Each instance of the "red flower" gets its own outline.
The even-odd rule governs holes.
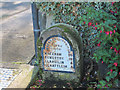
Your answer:
[[[108,34],[106,35],[109,35],[109,31],[108,31],[104,33]]]
[[[116,26],[113,27],[116,28]]]
[[[100,44],[96,45],[100,47]]]
[[[112,48],[113,47],[109,48],[112,49]]]
[[[112,33],[112,32],[111,30],[110,33],[110,37]]]
[[[110,11],[113,15],[114,12],[111,10]]]
[[[95,26],[94,24],[93,27]]]
[[[41,82],[43,80],[38,80],[38,82]]]
[[[114,12],[117,13],[117,11]]]
[[[103,61],[102,62],[103,64]]]
[[[97,22],[96,25],[98,25]]]
[[[116,48],[114,48],[114,50],[116,53],[117,55],[118,52]]]
[[[114,65],[117,67],[118,62],[117,64],[115,61]]]
[[[89,21],[88,26],[91,26],[93,24],[90,22]]]
[[[102,33],[102,30],[99,32]]]
[[[95,27],[95,31],[97,28],[98,27]]]
[[[85,20],[84,23],[85,25]]]
[[[116,55],[118,52],[119,51],[116,51]]]
[[[114,3],[116,2],[112,2],[112,6]]]
[[[112,31],[110,31],[110,34],[112,34]]]
[[[114,34],[116,32],[114,29]]]
[[[100,42],[96,45],[100,47],[101,42]]]
[[[111,74],[113,70],[111,68],[110,72],[111,70]]]
[[[115,47],[114,49],[115,53],[117,51]]]

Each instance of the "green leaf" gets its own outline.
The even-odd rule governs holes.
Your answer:
[[[107,75],[110,75],[111,74],[110,70],[108,73],[107,71]]]
[[[39,65],[39,61],[38,60],[34,62],[37,63],[35,64]]]
[[[117,76],[117,72],[115,71],[113,71],[111,75],[111,78],[115,78]]]
[[[109,64],[108,66],[109,68],[113,66],[113,64]]]
[[[114,71],[113,73],[116,78],[117,75],[117,71]]]
[[[120,36],[120,34],[117,32],[115,32],[115,35]]]
[[[101,85],[97,85],[97,88],[101,88]]]
[[[110,77],[108,76],[107,75],[106,79],[109,83],[110,80]]]
[[[109,50],[109,54],[112,54],[113,52],[110,48]]]
[[[117,67],[114,66],[113,69],[117,70]]]
[[[100,81],[99,81],[102,86],[105,86],[106,84],[106,82],[102,80]]]
[[[119,58],[116,56],[113,58],[111,59],[113,60],[115,60],[110,62],[112,63]]]
[[[109,87],[110,87],[113,85],[111,84],[106,85]]]
[[[118,43],[118,39],[116,38],[114,38],[114,42]]]
[[[113,82],[116,84],[118,84],[118,79],[117,79]]]

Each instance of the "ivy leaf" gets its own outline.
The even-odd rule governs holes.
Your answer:
[[[117,70],[117,67],[113,67],[113,69]]]
[[[113,64],[109,64],[108,66],[109,68],[113,66]]]
[[[114,60],[113,62],[116,60],[118,60],[119,56],[115,56],[115,57],[111,59]]]
[[[97,85],[97,88],[101,88],[101,85]]]
[[[109,87],[110,87],[113,85],[111,84],[106,85]]]
[[[113,52],[110,48],[109,51],[110,56]]]
[[[84,21],[80,21],[80,24],[84,23],[82,22]]]
[[[100,81],[99,81],[102,86],[105,86],[106,84],[106,82],[102,80]]]
[[[106,79],[109,83],[110,80],[110,77],[108,76],[107,75]]]
[[[116,38],[114,38],[114,42],[118,43],[118,39]]]
[[[111,73],[112,72],[107,72],[107,75],[110,75]]]
[[[113,71],[111,77],[111,78],[115,78],[117,76],[117,72],[115,71]]]
[[[112,63],[110,64],[113,64],[115,62],[112,60],[108,62]]]
[[[117,32],[115,32],[115,35],[120,36],[120,34]]]

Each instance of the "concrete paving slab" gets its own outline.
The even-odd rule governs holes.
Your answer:
[[[0,68],[0,90],[3,89],[7,90],[8,89],[22,88],[22,90],[28,88],[29,88],[30,85],[34,83],[35,79],[37,76],[37,74],[39,70],[39,66],[32,66],[28,64],[23,64],[19,66],[19,69],[10,69]]]
[[[0,89],[5,88],[7,88],[10,84],[21,71],[17,69],[10,69],[0,68]]]
[[[19,71],[20,69],[22,71],[14,80],[7,88],[23,88],[24,89],[29,88],[29,86],[35,82],[35,78],[37,77],[37,74],[39,70],[39,66],[32,66],[28,64],[23,64],[19,67]]]

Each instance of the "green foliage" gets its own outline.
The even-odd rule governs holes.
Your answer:
[[[75,30],[79,31],[79,35],[81,35],[83,39],[84,51],[84,57],[88,57],[89,58],[97,60],[95,61],[97,62],[101,60],[102,60],[102,63],[106,63],[107,64],[110,71],[108,72],[106,77],[104,80],[100,80],[98,86],[99,87],[113,87],[114,83],[118,82],[117,81],[116,79],[118,75],[117,73],[118,71],[118,67],[120,67],[120,26],[119,28],[120,20],[120,7],[120,3],[112,3],[100,2],[94,3],[84,2],[39,2],[41,3],[37,3],[37,7],[42,11],[48,13],[46,14],[50,14],[54,15],[54,19],[55,23],[64,23],[72,25],[77,29]]]

